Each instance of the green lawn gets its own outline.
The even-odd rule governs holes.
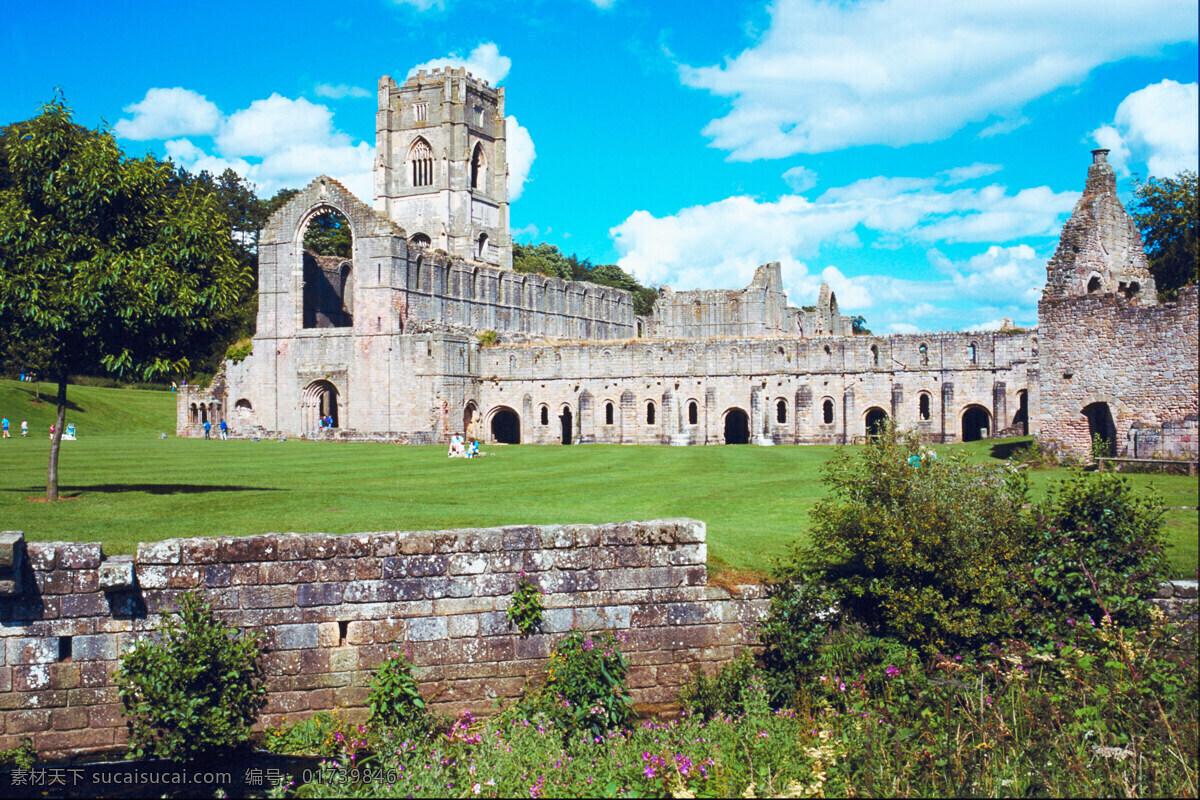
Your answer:
[[[486,459],[446,459],[445,448],[287,441],[207,441],[174,437],[174,394],[71,386],[68,397],[78,407],[68,412],[82,438],[62,444],[60,484],[69,501],[52,504],[31,501],[44,493],[49,426],[54,406],[32,403],[32,385],[0,380],[0,413],[18,425],[27,416],[32,435],[0,442],[0,529],[24,530],[28,540],[103,541],[109,554],[132,552],[137,541],[200,535],[245,535],[272,531],[333,532],[434,529],[528,523],[601,522],[689,515],[707,522],[710,562],[718,566],[762,571],[808,528],[808,511],[823,494],[818,467],[833,451],[827,447],[638,447],[598,445],[575,447],[489,446]],[[1167,513],[1173,565],[1189,577],[1197,566],[1197,513],[1193,510]],[[1138,488],[1156,487],[1170,506],[1197,506],[1197,481],[1192,477],[1130,475]],[[958,446],[975,459],[991,460],[992,441]],[[1058,470],[1034,473],[1033,488],[1040,495]]]

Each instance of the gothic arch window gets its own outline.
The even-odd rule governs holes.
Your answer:
[[[776,402],[776,422],[780,424],[785,424],[787,421],[788,408],[786,400],[781,399]]]
[[[470,175],[470,184],[472,189],[480,189],[486,187],[486,158],[482,144],[477,143],[474,149],[471,162]]]
[[[827,397],[823,402],[823,423],[828,425],[834,423],[835,419],[835,409],[833,400]]]
[[[978,363],[977,345],[971,342],[968,346],[968,353],[969,363],[973,365]]]
[[[928,365],[929,361],[928,348],[926,344],[922,343],[919,347],[920,364],[923,366]]]
[[[409,152],[409,160],[411,167],[411,183],[414,188],[433,185],[433,154],[431,146],[424,138],[418,137],[413,143]]]
[[[605,425],[614,425],[615,409],[614,405],[611,401],[605,403]]]
[[[410,247],[415,250],[422,251],[428,250],[432,244],[429,236],[423,233],[417,233],[412,236],[409,241]]]
[[[687,411],[688,415],[688,425],[698,425],[698,406],[697,402],[693,400],[688,403]]]
[[[488,237],[486,233],[481,233],[477,240],[477,257],[481,259],[484,257],[487,251],[488,243]]]
[[[540,408],[540,417],[539,421],[542,426],[545,426],[549,424],[549,411],[547,405],[542,405]]]
[[[931,417],[931,398],[929,394],[922,392],[919,396],[918,402],[919,406],[919,419],[923,421],[928,421]]]
[[[872,345],[870,349],[872,360],[872,366],[878,367],[880,362],[880,356],[878,346]]]
[[[654,425],[656,420],[656,407],[654,401],[648,401],[646,408],[646,425]]]

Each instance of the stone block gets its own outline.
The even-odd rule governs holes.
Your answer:
[[[457,614],[447,618],[447,628],[449,637],[453,639],[467,637],[474,637],[478,635],[480,625],[478,616],[471,614]]]
[[[596,564],[596,552],[592,549],[586,548],[558,549],[554,554],[554,566],[559,569],[570,570],[591,570]]]
[[[231,585],[232,571],[230,565],[224,564],[206,564],[204,568],[204,585],[208,588],[227,587]]]
[[[0,533],[0,569],[6,568],[10,569],[17,565],[20,554],[20,549],[24,542],[23,532],[17,531],[5,531]]]
[[[408,574],[413,577],[423,577],[446,574],[448,568],[449,558],[441,553],[436,555],[426,555],[414,556],[409,559],[407,567]]]
[[[280,650],[293,650],[318,647],[318,628],[316,623],[302,623],[298,624],[276,626],[273,630],[274,636],[274,648]]]
[[[119,658],[121,650],[121,637],[117,634],[102,634],[75,636],[72,640],[72,657],[74,661],[82,662],[93,661],[112,661]]]
[[[317,559],[322,560],[331,558],[337,554],[338,548],[338,537],[327,534],[314,534],[306,537],[306,557],[310,559]]]
[[[317,569],[314,563],[303,561],[279,561],[277,562],[264,564],[263,569],[264,582],[268,584],[294,584],[313,581],[317,579]]]
[[[126,555],[117,555],[109,558],[99,565],[96,575],[99,590],[105,592],[131,590],[136,583],[135,566],[132,556]]]
[[[50,721],[50,727],[54,730],[60,731],[75,730],[88,727],[89,723],[88,709],[83,708],[60,708],[51,710]]]
[[[494,601],[492,597],[465,597],[463,598],[444,598],[433,601],[433,614],[438,615],[470,614],[493,611]]]
[[[432,554],[434,551],[432,542],[424,532],[402,532],[397,534],[397,552],[402,555],[419,555]]]
[[[352,580],[356,577],[353,560],[339,558],[332,558],[316,562],[317,570],[317,580],[324,582],[344,582]]]
[[[182,563],[182,544],[180,540],[164,540],[159,542],[141,543],[137,546],[136,561],[139,566],[153,564],[157,565],[176,564]],[[66,560],[65,546],[60,553],[60,564]]]
[[[6,733],[11,734],[37,733],[50,729],[50,709],[32,709],[11,712],[7,715],[6,726]]]
[[[277,534],[277,560],[285,560],[290,561],[307,559],[307,544],[304,535],[293,533]]]
[[[317,623],[318,633],[318,647],[336,647],[340,645],[340,624],[337,622],[322,622]],[[304,651],[307,653],[313,651]]]
[[[46,572],[55,569],[57,564],[57,544],[50,542],[28,542],[25,547],[25,551],[30,563],[31,568],[36,572]]]
[[[478,574],[485,572],[488,562],[485,555],[473,553],[467,554],[457,554],[449,556],[449,571],[451,575]]]
[[[359,534],[348,534],[340,536],[338,540],[338,555],[344,558],[358,558],[371,556],[373,552],[373,540],[374,534],[361,533]]]
[[[295,587],[295,601],[297,606],[304,607],[323,605],[336,605],[343,602],[345,590],[345,584],[339,583],[303,583]]]
[[[535,549],[540,546],[540,532],[538,528],[531,526],[513,526],[502,528],[502,546],[504,550],[522,550]]]
[[[50,664],[42,663],[22,666],[16,666],[12,668],[12,684],[14,692],[21,694],[52,689]]]
[[[165,589],[168,585],[168,570],[167,566],[148,565],[141,563],[136,563],[135,568],[136,583],[145,589]]]
[[[230,565],[231,575],[231,584],[236,586],[253,585],[261,585],[263,582],[261,565],[257,563],[236,563]]]
[[[408,640],[412,642],[427,642],[446,639],[448,634],[446,617],[428,617],[426,618],[415,618],[407,621]]]
[[[18,637],[5,640],[6,656],[6,664],[11,665],[46,664],[56,662],[59,654],[59,637],[40,637],[36,638]]]
[[[198,538],[194,539],[181,540],[181,563],[190,564],[212,564],[220,558],[220,547],[219,540],[211,538]]]

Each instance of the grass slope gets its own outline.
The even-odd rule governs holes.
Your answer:
[[[51,504],[30,501],[43,495],[53,406],[32,404],[25,384],[0,380],[0,415],[30,420],[31,436],[0,442],[0,529],[24,530],[29,540],[103,541],[106,553],[132,552],[137,542],[177,537],[250,534],[277,531],[348,533],[366,531],[610,521],[688,516],[707,522],[710,562],[721,567],[762,571],[808,529],[808,511],[824,494],[819,467],[832,452],[830,447],[637,447],[598,445],[579,447],[489,446],[489,457],[474,460],[446,459],[445,448],[291,441],[208,441],[157,437],[174,429],[174,394],[71,386],[67,397],[79,407],[68,412],[82,438],[62,445],[59,482],[69,501]],[[1197,565],[1197,516],[1195,511],[1169,511],[1168,527],[1175,567],[1189,576]],[[1182,476],[1129,476],[1138,488],[1157,487],[1169,506],[1197,506],[1197,481]],[[993,462],[991,441],[957,446],[971,458]],[[1033,474],[1035,494],[1042,495],[1058,469]]]

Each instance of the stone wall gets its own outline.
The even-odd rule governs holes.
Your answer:
[[[17,534],[6,537],[10,579],[0,583],[0,748],[14,747],[27,734],[42,753],[63,754],[116,746],[125,740],[126,731],[112,676],[121,653],[156,626],[158,615],[175,608],[180,593],[196,589],[208,597],[221,617],[239,628],[264,632],[271,651],[264,659],[270,696],[263,723],[345,706],[362,715],[369,677],[396,642],[410,651],[425,696],[436,708],[490,712],[496,699],[511,700],[542,678],[551,647],[572,626],[623,631],[632,672],[628,683],[637,707],[650,712],[672,703],[694,669],[724,661],[753,641],[753,628],[766,608],[759,586],[733,594],[707,584],[705,525],[690,519],[596,525],[530,526],[426,532],[382,532],[347,535],[289,534],[172,540],[139,545],[135,556],[105,558],[100,544],[22,542]],[[522,569],[546,593],[543,632],[523,638],[508,624],[504,613]]]

